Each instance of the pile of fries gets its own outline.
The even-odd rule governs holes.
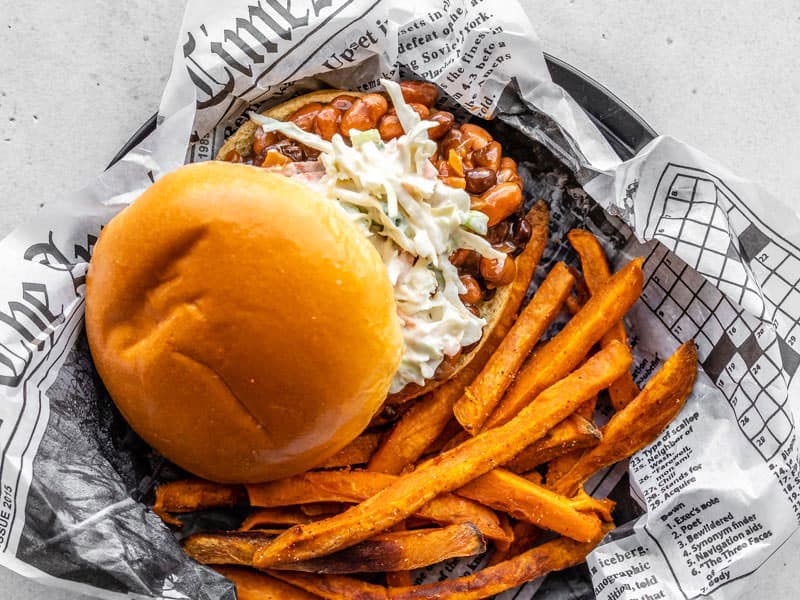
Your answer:
[[[520,314],[516,316],[547,240],[548,209],[540,201],[528,215],[534,236],[518,259],[513,299],[499,326],[485,337],[475,359],[452,379],[413,404],[395,424],[368,431],[316,469],[286,479],[255,485],[222,485],[199,480],[176,481],[158,487],[154,511],[170,524],[181,525],[174,515],[214,508],[250,507],[238,531],[195,533],[182,541],[185,552],[235,581],[240,599],[272,598],[383,599],[440,598],[483,599],[557,570],[579,564],[613,526],[613,501],[587,496],[582,486],[595,472],[627,458],[653,441],[679,412],[695,383],[697,359],[693,341],[682,345],[640,391],[630,375],[632,359],[622,318],[642,293],[642,259],[634,260],[612,275],[598,239],[585,230],[573,230],[567,237],[581,260],[582,275],[561,263],[555,265]],[[413,586],[410,571],[452,558],[478,555],[491,551],[487,566],[469,576]],[[615,413],[601,429],[593,423],[598,394],[606,389]],[[545,342],[540,338],[562,311],[573,315],[560,332]]]

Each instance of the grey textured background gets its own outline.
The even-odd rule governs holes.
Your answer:
[[[800,208],[800,62],[800,3],[795,0],[729,1],[646,3],[632,0],[598,3],[591,0],[528,0],[541,18],[537,25],[545,50],[573,64],[606,85],[658,130],[686,140]],[[0,0],[0,237],[45,205],[59,201],[65,192],[87,185],[139,125],[156,110],[169,69],[183,8],[181,2],[82,0],[56,2]],[[753,579],[753,594],[781,600],[797,596],[794,573],[800,569],[800,538],[794,537]],[[0,568],[0,600],[78,600],[81,596],[45,588]]]

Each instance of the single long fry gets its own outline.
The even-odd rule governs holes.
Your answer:
[[[439,435],[452,417],[454,403],[461,395],[465,386],[470,383],[481,370],[513,326],[515,318],[529,286],[534,271],[542,256],[548,237],[549,212],[546,205],[540,201],[526,214],[526,219],[531,226],[532,234],[522,253],[515,258],[516,274],[508,289],[509,296],[503,308],[503,314],[493,329],[481,340],[479,348],[472,360],[455,377],[438,387],[408,410],[385,438],[369,462],[368,470],[394,474],[399,474],[406,467],[414,463],[422,456],[426,449]]]
[[[239,528],[240,531],[247,531],[257,529],[264,529],[265,527],[277,525],[291,525],[299,523],[307,523],[312,521],[311,517],[296,509],[281,507],[276,507],[272,508],[264,508],[254,511],[246,517]]]
[[[577,541],[587,542],[597,538],[601,529],[601,521],[595,513],[578,511],[573,507],[569,498],[561,496],[522,477],[504,469],[494,469],[459,489],[457,493],[508,514],[515,518],[528,521],[541,528],[553,531]]]
[[[452,558],[470,556],[486,551],[485,539],[474,525],[467,523],[439,528],[381,534],[335,553],[324,557],[279,565],[281,570],[342,574],[347,573],[397,571],[420,568]],[[219,565],[253,566],[254,557],[258,551],[270,543],[274,536],[258,531],[246,532],[200,533],[188,537],[183,542],[184,552],[202,564]]]
[[[570,243],[579,256],[585,281],[590,293],[595,294],[607,282],[611,274],[604,252],[597,238],[587,230],[575,229],[567,233]],[[628,404],[639,392],[639,388],[633,381],[631,373],[627,373],[609,387],[609,394],[613,408],[618,411]],[[604,346],[614,340],[627,344],[628,342],[623,320],[619,319],[601,338],[601,345]]]
[[[413,600],[435,598],[447,598],[451,600],[476,600],[489,597],[520,585],[554,571],[562,570],[581,563],[610,528],[606,526],[599,537],[593,541],[582,543],[565,538],[559,538],[536,547],[507,560],[485,568],[471,575],[417,586],[390,590],[389,599],[394,600]]]
[[[173,518],[170,514],[188,513],[218,507],[232,507],[246,503],[246,496],[244,488],[240,486],[220,484],[198,479],[193,480],[180,480],[160,485],[156,491],[156,498],[152,510],[167,523],[180,526],[181,522]]]
[[[253,566],[253,559],[259,549],[268,546],[276,536],[259,531],[248,531],[246,532],[226,532],[208,533],[204,532],[191,535],[181,541],[184,552],[201,564],[216,565]]]
[[[630,351],[619,342],[601,350],[575,371],[543,392],[515,418],[505,425],[478,435],[450,451],[441,454],[409,474],[401,476],[391,485],[361,503],[334,517],[306,525],[297,525],[280,536],[257,555],[256,563],[259,568],[267,568],[283,562],[308,559],[324,555],[354,544],[390,527],[413,514],[440,494],[459,488],[498,465],[506,462],[524,448],[544,436],[551,428],[569,415],[582,403],[615,380],[632,362]]]
[[[215,570],[235,584],[238,600],[317,600],[321,597],[262,573],[248,569],[224,566],[216,566]]]
[[[379,444],[381,433],[363,433],[349,444],[315,468],[323,469],[347,467],[357,465],[362,465],[368,463]]]
[[[251,505],[267,507],[297,505],[322,502],[337,502],[356,503],[366,500],[396,482],[397,476],[360,470],[362,471],[320,471],[310,472],[268,483],[247,485]],[[414,511],[420,517],[442,524],[460,524],[471,522],[489,539],[507,540],[507,532],[503,531],[497,515],[489,509],[470,500],[450,494],[442,494]]]
[[[386,587],[370,583],[344,575],[318,574],[272,570],[268,570],[268,574],[276,578],[314,594],[326,600],[388,600],[390,591]]]
[[[485,539],[474,525],[467,523],[441,528],[425,529],[381,534],[360,543],[327,556],[301,562],[282,564],[276,568],[283,570],[339,574],[369,572],[405,572],[438,563],[451,558],[473,556],[487,551]]]
[[[596,446],[586,452],[566,474],[552,485],[552,490],[565,495],[571,495],[597,470],[627,458],[654,440],[679,412],[691,392],[697,373],[697,354],[694,342],[690,341],[681,345],[648,382],[638,396],[621,411],[615,414],[603,429],[603,440]]]
[[[494,409],[512,382],[523,361],[559,313],[574,284],[574,278],[564,263],[556,264],[539,287],[530,302],[523,310],[508,334],[474,381],[464,389],[464,393],[456,402],[453,409],[455,416],[464,429],[470,433],[476,433]]]
[[[506,423],[543,390],[573,369],[585,358],[591,348],[615,322],[619,320],[638,298],[642,290],[643,276],[641,267],[643,260],[637,257],[613,276],[598,290],[556,336],[534,352],[530,360],[524,365],[515,382],[485,424],[484,430]]]
[[[596,545],[600,539],[582,544],[565,538],[559,538],[527,551],[506,561],[485,568],[471,575],[422,585],[403,588],[386,588],[345,576],[288,573],[281,571],[268,571],[274,576],[328,600],[348,600],[355,598],[362,600],[427,600],[433,598],[447,598],[451,600],[476,600],[489,597],[542,576],[550,572],[564,569],[581,563]]]
[[[531,470],[562,455],[578,449],[586,448],[596,445],[603,438],[600,430],[591,422],[576,413],[568,417],[548,432],[547,436],[524,449],[503,466],[516,473],[523,473]]]

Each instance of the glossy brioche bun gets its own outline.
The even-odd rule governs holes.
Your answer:
[[[87,278],[86,327],[94,362],[115,403],[136,432],[162,454],[189,472],[212,481],[249,483],[270,480],[301,472],[325,460],[359,435],[382,404],[403,352],[403,341],[389,277],[377,251],[337,207],[302,184],[255,167],[218,162],[188,165],[160,179],[105,227],[95,247]]]

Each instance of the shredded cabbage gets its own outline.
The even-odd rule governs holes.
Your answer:
[[[482,213],[470,210],[470,197],[465,191],[447,186],[439,180],[430,160],[437,151],[437,143],[429,139],[427,131],[438,124],[424,120],[403,100],[400,85],[383,79],[382,84],[391,98],[405,135],[384,144],[376,130],[351,133],[352,147],[337,134],[329,142],[290,123],[252,114],[251,118],[266,131],[276,131],[320,152],[319,161],[324,165],[325,173],[319,182],[329,197],[336,200],[359,229],[371,240],[386,265],[403,329],[405,348],[401,363],[389,390],[395,394],[411,383],[422,385],[431,378],[445,357],[457,354],[461,348],[479,341],[485,321],[468,310],[458,296],[466,290],[448,256],[457,248],[473,249],[488,258],[505,260],[505,254],[496,250],[483,238],[471,232],[486,234],[489,218]]]

